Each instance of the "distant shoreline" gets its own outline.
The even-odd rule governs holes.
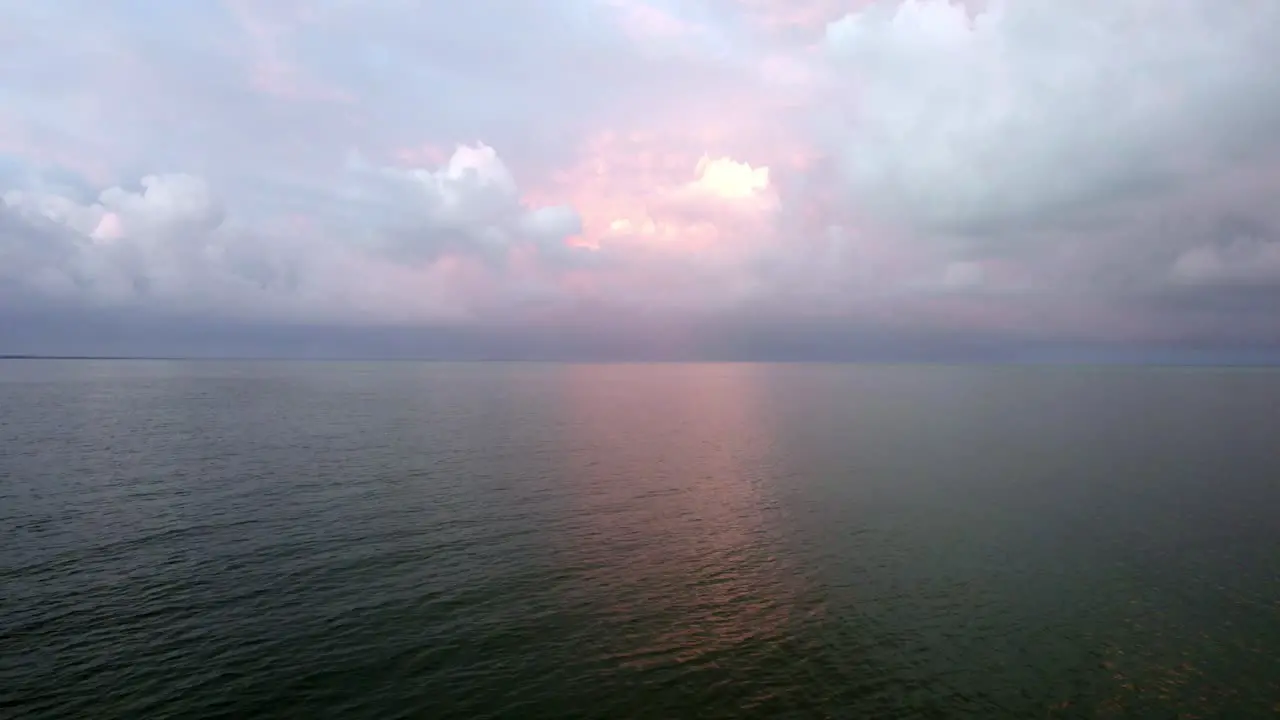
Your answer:
[[[166,357],[128,356],[103,356],[81,355],[44,355],[22,354],[0,354],[0,360],[171,360],[175,361],[186,360],[195,360],[200,358]],[[222,358],[209,358],[213,359],[224,359]]]
[[[590,364],[614,365],[639,364],[649,365],[684,364],[839,365],[888,366],[992,367],[1101,368],[1111,367],[1280,369],[1280,361],[1222,361],[1170,360],[1148,361],[1126,359],[1106,360],[880,360],[766,359],[708,359],[700,360],[553,358],[460,358],[320,357],[148,356],[0,354],[0,361],[153,361],[176,362],[306,362],[435,363]]]

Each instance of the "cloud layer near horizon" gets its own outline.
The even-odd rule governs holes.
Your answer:
[[[0,316],[106,312],[219,324],[590,329],[818,325],[856,331],[1121,341],[1280,341],[1280,74],[1280,5],[1268,0],[881,0],[548,0],[542,4],[209,0],[140,11],[126,4],[62,0],[0,8]]]

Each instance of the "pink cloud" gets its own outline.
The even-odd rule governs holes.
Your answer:
[[[814,163],[815,153],[804,134],[798,133],[787,113],[801,95],[808,92],[806,69],[802,64],[788,64],[778,59],[774,64],[775,84],[755,82],[721,87],[659,106],[634,125],[602,129],[583,141],[574,161],[535,188],[541,196],[569,202],[583,215],[585,240],[596,244],[620,226],[652,228],[650,235],[673,235],[688,238],[715,235],[715,224],[723,224],[749,206],[777,210],[779,187]],[[737,171],[741,178],[760,177],[762,185],[736,199],[708,191],[707,183],[726,182]]]
[[[398,148],[392,151],[392,157],[399,167],[423,167],[444,165],[449,159],[449,153],[439,145],[429,144]]]
[[[637,40],[644,40],[657,38],[670,40],[687,38],[697,32],[697,27],[658,7],[643,0],[602,0],[603,4],[614,9],[618,13],[621,27]]]
[[[255,3],[251,0],[224,0],[224,4],[246,35],[249,52],[249,77],[252,87],[262,93],[289,100],[349,103],[354,101],[353,95],[341,89],[326,85],[306,74],[288,56],[287,37],[293,27],[315,20],[315,12],[300,2]]]
[[[119,214],[115,212],[105,212],[90,235],[95,241],[107,243],[116,241],[124,237],[125,233],[124,227]]]
[[[735,7],[742,12],[757,26],[770,33],[777,33],[801,31],[820,32],[827,23],[872,4],[876,0],[732,0]]]
[[[777,201],[767,166],[719,152],[695,150],[700,144],[711,149],[718,145],[715,128],[705,135],[705,143],[698,143],[696,137],[678,137],[654,132],[603,132],[585,142],[578,162],[555,176],[539,193],[539,197],[556,197],[573,205],[583,217],[583,242],[593,246],[636,242],[677,251],[707,250],[709,244],[727,240],[721,231],[739,227],[745,215],[757,219],[776,210]]]
[[[78,173],[91,182],[103,185],[109,184],[115,180],[115,174],[111,167],[112,163],[99,151],[85,143],[64,138],[49,138],[33,130],[27,123],[8,118],[0,113],[0,154],[11,154],[22,158],[41,169],[59,167]]]

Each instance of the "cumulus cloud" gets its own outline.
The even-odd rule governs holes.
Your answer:
[[[686,181],[648,188],[626,188],[627,193],[644,199],[643,205],[623,209],[609,223],[605,241],[622,237],[661,238],[673,243],[676,250],[687,250],[694,247],[701,251],[740,249],[750,241],[767,235],[767,229],[779,207],[779,199],[770,181],[770,170],[726,157],[714,158],[703,154],[688,171],[690,178]]]
[[[581,221],[575,209],[566,205],[531,207],[524,202],[513,175],[491,146],[481,144],[459,146],[439,169],[385,167],[369,169],[362,179],[369,181],[369,191],[395,213],[396,230],[383,235],[383,250],[406,261],[433,260],[447,254],[480,256],[493,263],[505,262],[513,251],[527,249],[541,254],[545,258],[565,258],[565,241],[581,231]]]
[[[6,191],[2,197],[6,214],[27,226],[9,237],[10,252],[27,254],[27,260],[13,265],[27,270],[13,280],[29,280],[37,287],[65,296],[83,293],[107,300],[121,301],[134,297],[186,295],[194,279],[207,277],[217,259],[219,248],[209,240],[223,220],[223,212],[204,181],[188,174],[144,176],[137,191],[114,186],[101,192],[96,202],[84,203],[52,192]],[[37,250],[40,244],[60,248],[56,254]]]
[[[77,302],[102,305],[135,305],[148,302],[212,311],[308,314],[356,310],[368,314],[389,313],[399,320],[466,314],[469,303],[493,301],[475,294],[478,288],[499,296],[527,288],[570,258],[566,240],[582,227],[574,209],[562,206],[526,207],[512,175],[491,147],[460,146],[439,169],[355,168],[350,181],[360,189],[359,199],[377,210],[367,220],[368,236],[343,235],[305,221],[273,230],[234,225],[228,211],[204,179],[184,174],[144,176],[138,189],[109,187],[88,203],[51,191],[10,190],[4,193],[0,229],[0,269],[10,284]],[[532,253],[518,264],[522,252]]]

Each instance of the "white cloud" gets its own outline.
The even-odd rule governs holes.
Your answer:
[[[704,154],[697,164],[695,170],[697,179],[688,186],[691,191],[712,197],[730,200],[741,200],[756,197],[770,188],[769,167],[753,167],[749,164],[737,162],[729,158],[713,159]]]
[[[24,254],[25,262],[6,263],[1,270],[10,280],[47,294],[99,304],[134,305],[156,303],[176,308],[200,306],[237,297],[236,290],[266,284],[263,271],[271,250],[240,234],[222,231],[225,213],[205,181],[188,174],[144,176],[137,191],[115,186],[102,191],[95,202],[83,203],[52,191],[10,190],[3,195],[3,210],[22,223],[0,238],[0,246],[13,256]]]
[[[492,147],[481,144],[459,146],[441,168],[378,168],[365,195],[374,195],[393,209],[395,230],[383,236],[383,249],[408,262],[434,259],[446,254],[476,255],[496,264],[505,261],[512,250],[531,249],[549,258],[564,258],[566,239],[581,231],[581,219],[571,206],[529,207],[522,198],[514,176]]]
[[[1044,224],[1061,218],[1063,213],[1171,180],[1218,162],[1229,162],[1240,147],[1276,143],[1280,128],[1270,122],[1280,117],[1280,48],[1273,40],[1280,28],[1280,3],[1243,0],[992,0],[976,15],[946,0],[908,0],[879,4],[828,25],[826,37],[846,115],[834,146],[852,201],[905,218],[926,229],[978,233],[998,232],[1018,223]]]
[[[546,278],[573,255],[564,241],[582,227],[576,211],[567,206],[527,207],[512,176],[491,147],[461,147],[438,169],[355,168],[352,178],[361,203],[381,209],[362,221],[373,240],[315,224],[275,230],[237,226],[203,178],[182,174],[146,176],[137,191],[115,186],[102,191],[95,202],[84,203],[53,190],[11,190],[3,194],[0,233],[0,277],[37,293],[90,303],[236,314],[334,317],[346,315],[401,320],[465,315],[471,306],[488,306],[546,291]],[[512,253],[532,253],[532,259],[516,268],[508,262]]]
[[[442,225],[471,225],[487,222],[507,214],[518,206],[519,198],[515,181],[510,172],[492,148],[482,144],[475,146],[459,146],[443,167],[435,171],[419,168],[407,171],[387,170],[389,174],[401,177],[420,186],[424,207],[433,222]]]
[[[148,175],[140,180],[141,192],[130,191],[115,187],[105,190],[98,201],[109,217],[107,233],[132,237],[159,236],[171,239],[178,234],[207,232],[217,228],[223,220],[223,210],[204,179],[187,174]],[[96,231],[103,232],[101,222]]]
[[[551,257],[562,256],[570,251],[565,244],[566,239],[580,235],[583,227],[581,218],[576,210],[568,205],[557,205],[536,208],[525,212],[520,216],[519,233],[530,238]]]

